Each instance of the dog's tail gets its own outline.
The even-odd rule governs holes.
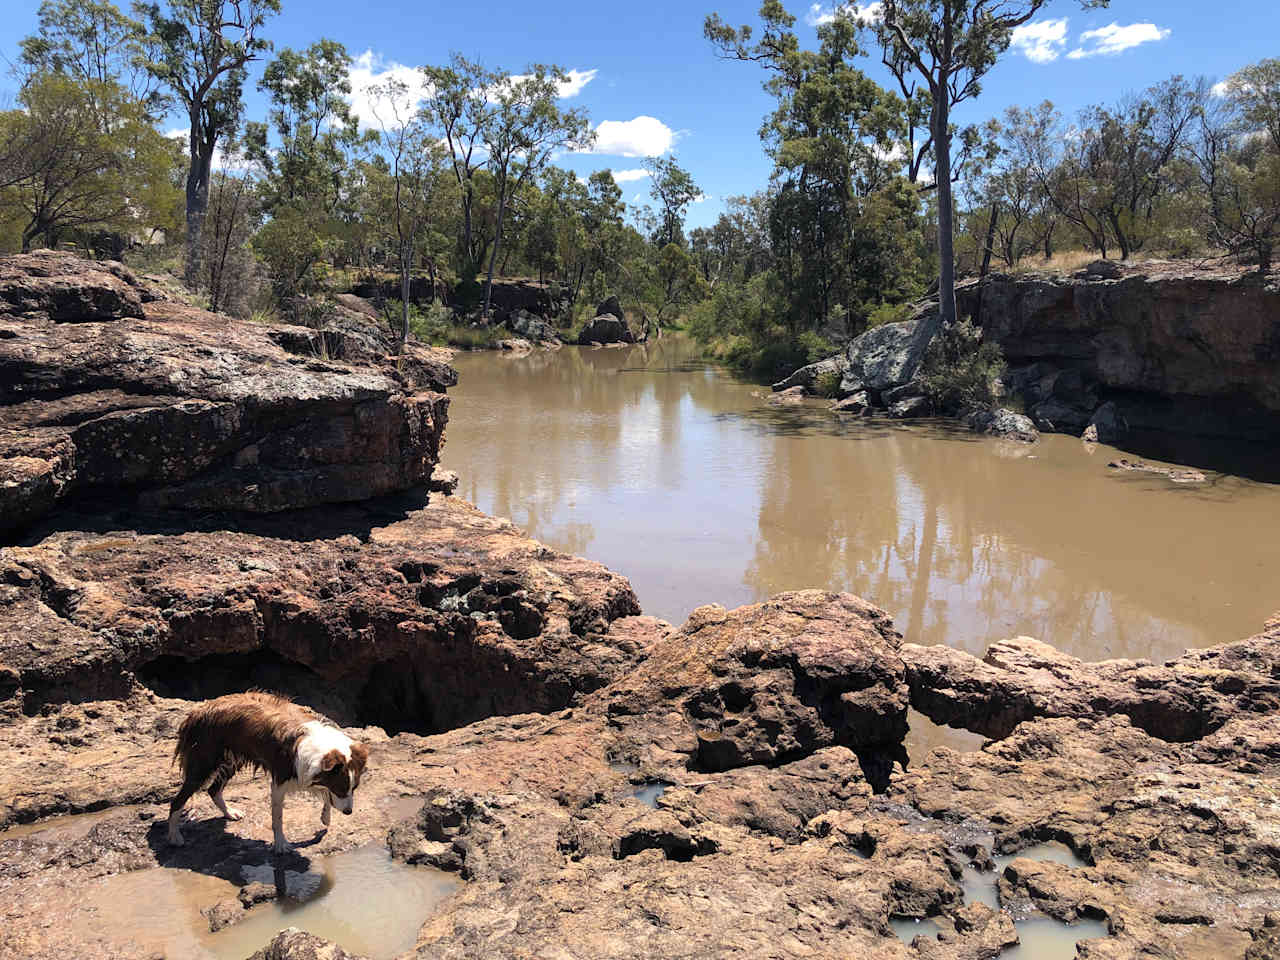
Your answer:
[[[174,762],[178,764],[185,777],[189,761],[197,742],[198,730],[204,719],[198,707],[188,714],[179,727],[171,767]]]

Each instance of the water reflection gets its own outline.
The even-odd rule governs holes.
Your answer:
[[[1280,511],[1280,488],[1217,474],[1201,487],[1178,486],[1152,475],[1116,476],[1105,467],[1112,451],[1054,435],[1032,448],[982,439],[944,424],[899,424],[838,418],[817,401],[799,408],[770,408],[760,390],[693,360],[688,343],[671,339],[627,349],[570,349],[519,356],[461,355],[444,461],[463,478],[458,492],[488,512],[509,517],[549,544],[608,564],[631,578],[645,611],[679,623],[695,605],[713,601],[732,606],[810,585],[855,592],[888,609],[910,641],[944,642],[978,651],[995,638],[1031,634],[1085,658],[1174,655],[1185,649],[1254,633],[1277,604],[1269,571],[1280,565],[1280,541],[1267,535]]]

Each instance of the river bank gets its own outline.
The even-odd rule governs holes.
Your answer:
[[[1018,609],[1042,597],[1049,612],[1078,598],[1083,570],[1112,555],[1123,534],[1072,557],[1127,512],[1168,510],[1183,536],[1242,525],[1221,589],[1253,590],[1244,621],[1268,595],[1247,578],[1275,567],[1253,510],[1269,511],[1268,487],[1224,477],[1188,488],[1158,476],[1113,475],[1078,446],[1043,463],[1036,447],[855,424],[803,407],[780,408],[667,345],[455,358],[462,380],[433,353],[409,367],[374,352],[316,358],[312,330],[256,327],[146,299],[136,277],[62,262],[52,276],[23,275],[21,306],[0,314],[0,463],[8,530],[0,556],[0,742],[11,761],[0,773],[0,952],[35,958],[218,955],[228,936],[336,897],[367,955],[419,957],[853,955],[878,958],[993,957],[1021,941],[1034,956],[1271,957],[1280,939],[1279,619],[1178,657],[1163,651],[1187,607],[1129,647],[1080,656],[929,612],[987,580],[992,608]],[[355,815],[325,831],[305,798],[286,806],[286,832],[302,841],[294,855],[272,857],[264,782],[237,778],[226,792],[247,817],[228,824],[199,796],[181,849],[163,842],[173,731],[194,701],[251,685],[276,687],[328,713],[371,747]],[[823,579],[752,602],[696,606],[678,627],[648,615],[627,578],[427,486],[441,465],[458,469],[484,500],[507,495],[531,528],[582,497],[590,517],[564,526],[595,556],[604,518],[618,515],[638,557],[646,521],[661,540],[659,578],[678,585],[730,555],[801,554],[791,576],[811,576],[814,555],[836,570],[888,571],[871,587],[911,584],[907,622]],[[1098,594],[1079,634],[1096,633],[1136,590],[1135,623],[1205,578],[1191,548],[1139,538],[1093,584],[1143,564],[1172,578],[1166,596],[1132,579]],[[402,870],[424,870],[413,946],[365,938]],[[1067,523],[1042,529],[1045,484],[1057,475],[1099,524],[1066,541]],[[259,956],[300,958],[339,948],[288,934]],[[931,723],[967,729],[964,749],[925,748]],[[740,524],[760,533],[754,553],[714,534]],[[933,571],[967,570],[961,586],[945,586]],[[933,477],[919,471],[925,449],[941,452]],[[952,645],[930,643],[930,622]]]

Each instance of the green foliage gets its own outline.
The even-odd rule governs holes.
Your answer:
[[[814,389],[818,396],[826,398],[834,398],[838,395],[842,376],[836,371],[827,371],[817,377],[814,384]]]
[[[997,343],[983,341],[981,328],[966,320],[943,327],[930,343],[921,366],[919,379],[925,394],[940,411],[957,412],[971,405],[992,405],[996,400],[997,383],[1004,374],[1006,369],[1002,351]]]
[[[510,336],[510,333],[497,326],[475,325],[459,322],[450,309],[438,303],[420,307],[409,305],[410,328],[413,335],[424,342],[439,346],[445,346],[468,350],[490,348],[499,340]],[[399,304],[393,304],[398,314]]]

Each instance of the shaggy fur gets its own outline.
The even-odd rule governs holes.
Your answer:
[[[180,726],[174,757],[182,767],[183,783],[170,805],[169,841],[178,846],[184,842],[178,827],[181,812],[189,798],[206,785],[212,801],[229,820],[240,820],[242,813],[226,805],[221,794],[227,782],[241,769],[250,766],[270,774],[275,850],[283,852],[289,849],[281,826],[284,795],[295,790],[313,790],[323,794],[322,824],[329,825],[331,806],[336,805],[346,815],[353,811],[353,795],[367,764],[368,750],[310,711],[276,694],[253,692],[221,697],[195,707]]]

